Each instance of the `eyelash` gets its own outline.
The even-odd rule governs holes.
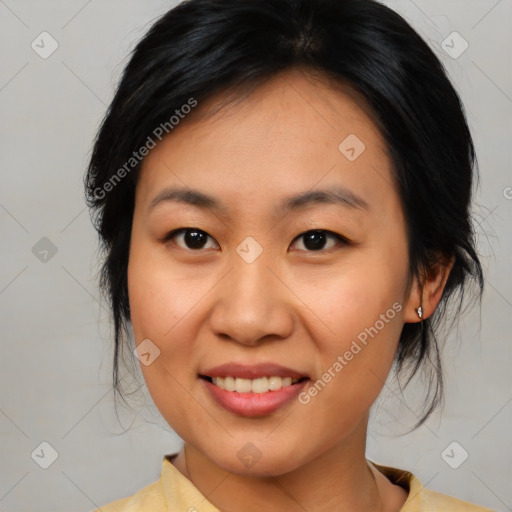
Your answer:
[[[322,253],[330,251],[339,247],[338,246],[346,246],[351,244],[350,240],[343,236],[328,230],[318,229],[313,229],[304,232],[297,236],[292,242],[299,239],[305,235],[311,233],[323,233],[330,237],[334,238],[338,240],[337,246],[326,249],[314,250],[301,249],[300,251],[314,253]],[[206,234],[210,239],[214,240],[210,235],[201,229],[189,227],[190,228],[178,228],[168,233],[163,237],[162,242],[167,242],[182,232],[195,231]],[[194,252],[198,252],[204,249],[189,249],[185,249]]]

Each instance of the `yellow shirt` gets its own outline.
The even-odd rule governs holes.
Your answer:
[[[163,460],[160,479],[143,488],[133,495],[113,502],[92,512],[219,512],[184,475],[175,468],[170,461],[173,455],[166,455]],[[447,495],[423,488],[420,482],[412,473],[398,469],[372,463],[391,481],[405,488],[409,493],[408,498],[399,512],[496,512]]]

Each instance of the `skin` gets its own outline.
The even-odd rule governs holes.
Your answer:
[[[184,448],[172,463],[221,511],[386,511],[399,511],[408,493],[388,480],[364,458],[369,409],[381,390],[392,365],[403,323],[420,321],[415,310],[422,302],[424,319],[432,314],[439,301],[451,264],[439,265],[424,282],[421,298],[417,281],[409,277],[405,218],[384,142],[363,101],[347,87],[338,88],[295,69],[276,76],[241,101],[218,110],[222,97],[197,105],[196,112],[174,129],[144,160],[137,185],[128,270],[128,280],[131,320],[136,343],[148,338],[160,349],[160,355],[149,365],[140,365],[155,406],[184,442]],[[305,405],[294,400],[270,415],[249,419],[227,411],[214,402],[197,374],[225,362],[256,363],[269,360],[311,376],[310,386],[349,348],[359,333],[376,322],[396,302],[403,307],[325,387]],[[370,208],[365,210],[330,204],[313,204],[287,214],[273,214],[273,209],[291,194],[340,184],[365,200]],[[178,202],[164,201],[148,212],[149,205],[158,193],[168,186],[186,186],[214,196],[226,207],[226,214]],[[328,236],[321,250],[309,249],[302,234],[318,229],[332,232],[352,240],[347,246]],[[182,233],[166,241],[164,235],[178,228],[198,228],[207,234],[203,248],[189,248]],[[350,134],[355,134],[367,146],[357,159],[350,162],[337,147]],[[249,265],[235,250],[247,236],[252,236],[264,251]],[[256,464],[246,468],[236,453],[250,441],[262,455]],[[202,119],[197,113],[210,113]]]

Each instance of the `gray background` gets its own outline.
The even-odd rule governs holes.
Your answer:
[[[96,288],[97,242],[83,199],[82,178],[95,133],[129,52],[154,19],[176,3],[162,0],[71,0],[0,0],[1,69],[0,74],[1,155],[0,222],[2,241],[0,275],[1,350],[0,367],[0,430],[1,436],[0,511],[85,511],[133,493],[158,478],[163,454],[175,452],[181,444],[152,406],[134,405],[135,413],[125,408],[115,412],[111,384],[111,335],[108,314]],[[478,221],[479,247],[486,273],[486,289],[481,310],[475,306],[448,337],[445,352],[447,387],[445,408],[417,430],[403,437],[415,421],[414,400],[421,383],[406,394],[407,404],[397,393],[391,380],[373,411],[367,456],[376,462],[411,470],[430,488],[503,511],[512,509],[512,451],[509,431],[512,423],[511,347],[512,317],[512,200],[511,147],[512,91],[511,37],[512,4],[511,0],[388,0],[387,4],[402,14],[429,43],[445,65],[462,98],[475,139],[480,164],[481,182],[474,209]],[[456,30],[470,45],[457,59],[447,55],[443,41]],[[39,42],[39,52],[51,50],[51,40],[40,43],[40,33],[47,30],[60,46],[46,59],[31,48],[32,41]],[[51,462],[52,449],[39,443],[48,442],[59,455],[46,470],[39,466]],[[451,38],[452,52],[462,49],[462,40]]]

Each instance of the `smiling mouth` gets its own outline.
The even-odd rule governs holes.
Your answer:
[[[226,391],[238,393],[252,393],[261,394],[276,391],[309,380],[309,378],[305,377],[298,379],[294,379],[290,377],[271,376],[252,379],[233,377],[235,376],[216,377],[212,377],[204,375],[199,375],[199,377],[211,383],[217,387]]]

